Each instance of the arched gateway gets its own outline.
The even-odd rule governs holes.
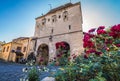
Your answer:
[[[42,44],[38,47],[37,54],[37,58],[36,56],[37,60],[37,64],[47,65],[49,60],[49,48],[47,44]]]
[[[67,42],[63,41],[61,42],[57,42],[56,45],[56,52],[57,56],[59,54],[66,54],[63,56],[68,57],[70,53],[70,46]]]

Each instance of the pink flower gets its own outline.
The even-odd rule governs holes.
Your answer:
[[[74,59],[78,56],[74,55],[73,58]]]
[[[58,54],[57,56],[58,58],[61,57],[61,54]]]
[[[108,52],[110,50],[107,46],[106,49]]]
[[[89,48],[94,47],[94,43],[90,41],[86,41],[88,42],[84,42],[83,46],[84,48],[88,47]]]
[[[60,44],[64,49],[66,46],[64,42],[61,42]]]
[[[100,34],[106,34],[106,31],[102,29],[101,30],[97,30],[97,34],[99,35]]]
[[[95,54],[100,56],[102,53],[103,52],[96,52]]]
[[[112,32],[109,32],[109,36],[113,36],[111,37],[115,38],[119,36],[114,32],[110,31]]]
[[[120,47],[120,44],[116,44],[117,47]]]
[[[57,50],[60,46],[60,42],[57,42],[56,44],[56,48]]]
[[[114,32],[118,31],[119,29],[119,27],[117,25],[113,25],[115,26],[112,26],[110,30]]]
[[[105,40],[105,43],[108,44],[112,44],[113,41],[111,40]]]
[[[100,34],[106,34],[106,31],[104,30],[105,26],[99,26],[97,30],[97,34],[99,35]]]
[[[87,43],[85,41],[83,44],[84,49],[85,48],[87,47]]]
[[[92,49],[87,50],[85,53],[88,54],[92,53],[96,53],[96,50]]]
[[[88,31],[90,33],[94,32],[96,28],[93,28]]]
[[[86,59],[88,59],[88,55],[85,54],[84,57]]]
[[[120,32],[120,24],[112,26],[110,30],[113,32],[118,33]]]
[[[64,42],[57,42],[56,45],[56,49],[60,48],[61,47],[65,48],[66,46]]]
[[[106,26],[99,26],[97,30],[103,30],[105,27]]]
[[[94,44],[91,40],[92,37],[93,39],[94,35],[86,33],[85,33],[83,41],[84,42],[83,45],[84,48],[89,47],[94,47]]]
[[[97,51],[93,49],[88,50],[91,52],[89,53],[95,53]]]
[[[84,41],[85,42],[90,40],[90,38],[91,38],[89,34],[86,33],[84,36],[83,42]]]
[[[109,35],[113,37],[114,38],[120,37],[120,24],[116,25],[115,25],[110,28],[111,32],[110,30]]]
[[[53,58],[56,59],[56,57]]]

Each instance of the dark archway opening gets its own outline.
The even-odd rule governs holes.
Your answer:
[[[22,62],[21,61],[21,59],[23,59],[24,54],[20,51],[22,50],[17,48],[17,50],[12,50],[11,52],[16,54],[15,62],[18,63]]]
[[[34,52],[30,52],[30,53],[27,58],[27,61],[28,63],[31,62],[35,63],[36,62],[36,58]]]
[[[42,44],[38,47],[37,54],[37,63],[41,65],[47,65],[49,60],[49,48],[47,44]]]

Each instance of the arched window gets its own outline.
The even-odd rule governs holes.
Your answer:
[[[52,22],[56,22],[57,20],[57,19],[56,15],[53,15],[52,18]]]
[[[70,54],[70,46],[67,42],[63,41],[62,42],[58,42],[55,44],[56,48],[56,58],[55,56],[56,60],[57,61],[58,61],[61,66],[66,65],[70,59],[69,60]]]
[[[39,28],[40,26],[40,24],[38,23],[36,23],[36,27]]]
[[[61,15],[59,15],[58,17],[60,20],[61,16]]]
[[[6,52],[10,51],[9,50],[9,47],[8,45]]]
[[[50,20],[51,19],[48,19],[48,23]]]
[[[63,54],[62,53],[67,55],[64,56],[68,57],[69,56],[68,53],[70,50],[70,46],[67,42],[63,41],[61,42],[57,42],[55,46],[56,46],[57,53],[56,51],[57,55],[59,54]]]
[[[42,25],[45,25],[46,21],[46,18],[42,19]]]
[[[7,47],[4,47],[3,50],[3,52],[5,52],[5,48]]]
[[[63,14],[63,19],[64,21],[68,20],[68,11],[64,11]]]

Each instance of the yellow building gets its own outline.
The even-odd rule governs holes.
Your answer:
[[[20,37],[16,39],[15,39],[11,42],[7,43],[3,45],[2,56],[2,57],[5,61],[9,61],[18,62],[19,59],[22,58],[26,59],[28,55],[29,51],[29,46],[30,38],[28,37]],[[22,56],[16,55],[16,53],[11,51],[14,51],[12,50],[16,51],[20,51],[20,52],[24,54]]]
[[[2,58],[7,61],[10,53],[11,46],[12,42],[8,42],[10,43],[3,44],[2,49],[3,47],[2,52]]]
[[[3,41],[0,41],[0,60],[2,57],[2,45],[5,44],[5,41],[1,42]]]

